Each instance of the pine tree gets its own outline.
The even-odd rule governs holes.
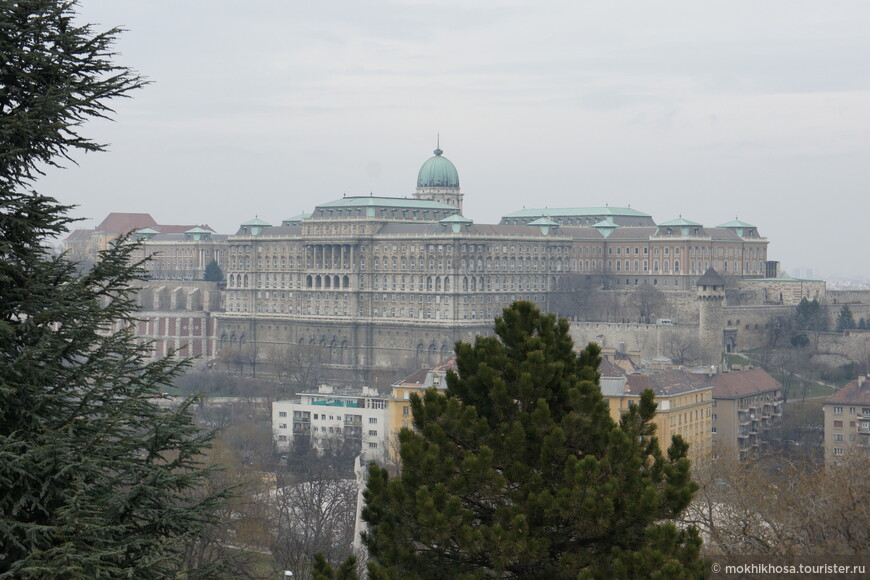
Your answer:
[[[224,279],[223,271],[222,270],[216,261],[212,260],[212,261],[208,263],[204,271],[204,281],[219,282]]]
[[[457,343],[457,373],[448,373],[446,395],[433,390],[411,400],[415,430],[400,431],[401,475],[391,479],[385,469],[371,465],[363,515],[370,528],[363,538],[371,554],[370,570],[374,578],[687,578],[701,575],[700,540],[694,529],[679,530],[669,522],[688,506],[696,487],[691,480],[686,442],[675,436],[665,457],[660,449],[652,421],[656,404],[651,390],[616,425],[598,386],[599,348],[593,343],[577,355],[565,320],[541,313],[530,302],[516,302],[495,320],[495,336],[477,338],[474,344]]]
[[[848,305],[843,305],[836,319],[836,329],[838,333],[848,329],[856,328],[856,323],[852,312]]]
[[[131,330],[135,305],[130,286],[143,278],[144,270],[130,265],[133,247],[123,241],[101,254],[99,262],[84,275],[64,256],[54,255],[48,245],[67,229],[69,207],[30,190],[44,165],[59,165],[77,151],[100,151],[103,147],[78,133],[85,119],[110,115],[108,102],[144,84],[136,74],[111,62],[111,46],[118,30],[97,33],[75,22],[75,2],[35,0],[0,3],[0,302],[0,578],[162,578],[174,575],[180,565],[181,547],[211,520],[211,510],[226,495],[223,491],[196,497],[193,493],[209,474],[198,458],[213,436],[196,427],[189,400],[175,411],[158,408],[153,399],[185,366],[167,359],[148,363]]]

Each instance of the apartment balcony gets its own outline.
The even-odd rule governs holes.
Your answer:
[[[310,423],[306,423],[294,422],[293,425],[293,431],[294,435],[306,435],[311,433],[311,427]]]

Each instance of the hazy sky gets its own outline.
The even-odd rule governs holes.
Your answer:
[[[160,223],[206,223],[225,234],[255,215],[274,223],[346,194],[402,196],[414,192],[418,168],[433,152],[437,131],[446,156],[458,167],[467,215],[482,224],[523,207],[630,205],[662,222],[682,216],[711,227],[739,216],[771,240],[769,255],[792,273],[810,267],[814,276],[870,275],[870,262],[865,258],[870,170],[870,3],[805,1],[637,2],[517,1],[366,1],[82,0],[80,11],[85,21],[127,28],[117,45],[120,63],[134,67],[154,83],[117,104],[115,123],[91,123],[86,131],[111,145],[109,153],[84,156],[79,167],[51,172],[39,187],[77,208],[91,228],[109,212],[149,212]]]

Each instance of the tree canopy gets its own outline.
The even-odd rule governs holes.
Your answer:
[[[45,165],[59,165],[78,151],[99,151],[104,147],[79,133],[85,120],[110,114],[109,101],[143,85],[137,74],[111,62],[115,29],[100,33],[75,22],[75,2],[35,0],[0,3],[0,302],[0,578],[162,578],[176,574],[180,566],[184,542],[196,536],[226,494],[222,491],[197,496],[193,494],[210,473],[200,462],[201,453],[213,437],[195,426],[190,400],[173,412],[153,404],[185,364],[166,359],[150,363],[132,334],[135,304],[130,286],[144,277],[144,270],[131,264],[133,247],[123,241],[100,254],[100,260],[84,275],[64,255],[54,255],[49,245],[67,230],[69,206],[30,190]]]
[[[598,384],[599,347],[591,344],[578,354],[569,335],[567,322],[542,313],[530,302],[516,302],[495,320],[495,336],[477,338],[474,344],[456,343],[458,373],[448,373],[446,394],[432,390],[411,399],[415,430],[400,431],[401,474],[393,478],[376,464],[370,467],[363,518],[370,526],[363,539],[370,552],[370,571],[373,578],[669,578],[696,577],[701,573],[700,540],[694,529],[679,529],[669,522],[688,506],[696,487],[691,480],[686,443],[678,436],[673,439],[666,455],[661,452],[652,421],[656,404],[651,390],[617,423],[613,421]]]
[[[853,329],[858,327],[855,320],[852,312],[848,305],[843,305],[836,319],[836,330],[839,332],[849,329]]]
[[[224,275],[222,270],[216,261],[213,260],[207,264],[204,271],[204,281],[218,282],[223,281]]]

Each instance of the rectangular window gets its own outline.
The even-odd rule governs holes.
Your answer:
[[[283,411],[280,411],[279,413],[279,417],[282,418],[286,418],[287,416],[287,412]]]
[[[368,433],[369,436],[373,436],[376,437],[378,433],[377,430],[369,430]]]
[[[279,425],[279,429],[285,429],[287,428],[287,424],[285,423],[280,423]]]
[[[833,455],[836,456],[843,456],[843,448],[840,448],[836,447],[834,448],[833,449]]]
[[[833,411],[835,415],[836,414],[842,414],[843,412],[843,407],[841,406],[835,406]]]
[[[843,421],[837,420],[836,419],[833,423],[833,427],[836,428],[840,428],[840,430],[843,426]]]
[[[369,424],[377,424],[377,418],[371,417],[369,419]]]

